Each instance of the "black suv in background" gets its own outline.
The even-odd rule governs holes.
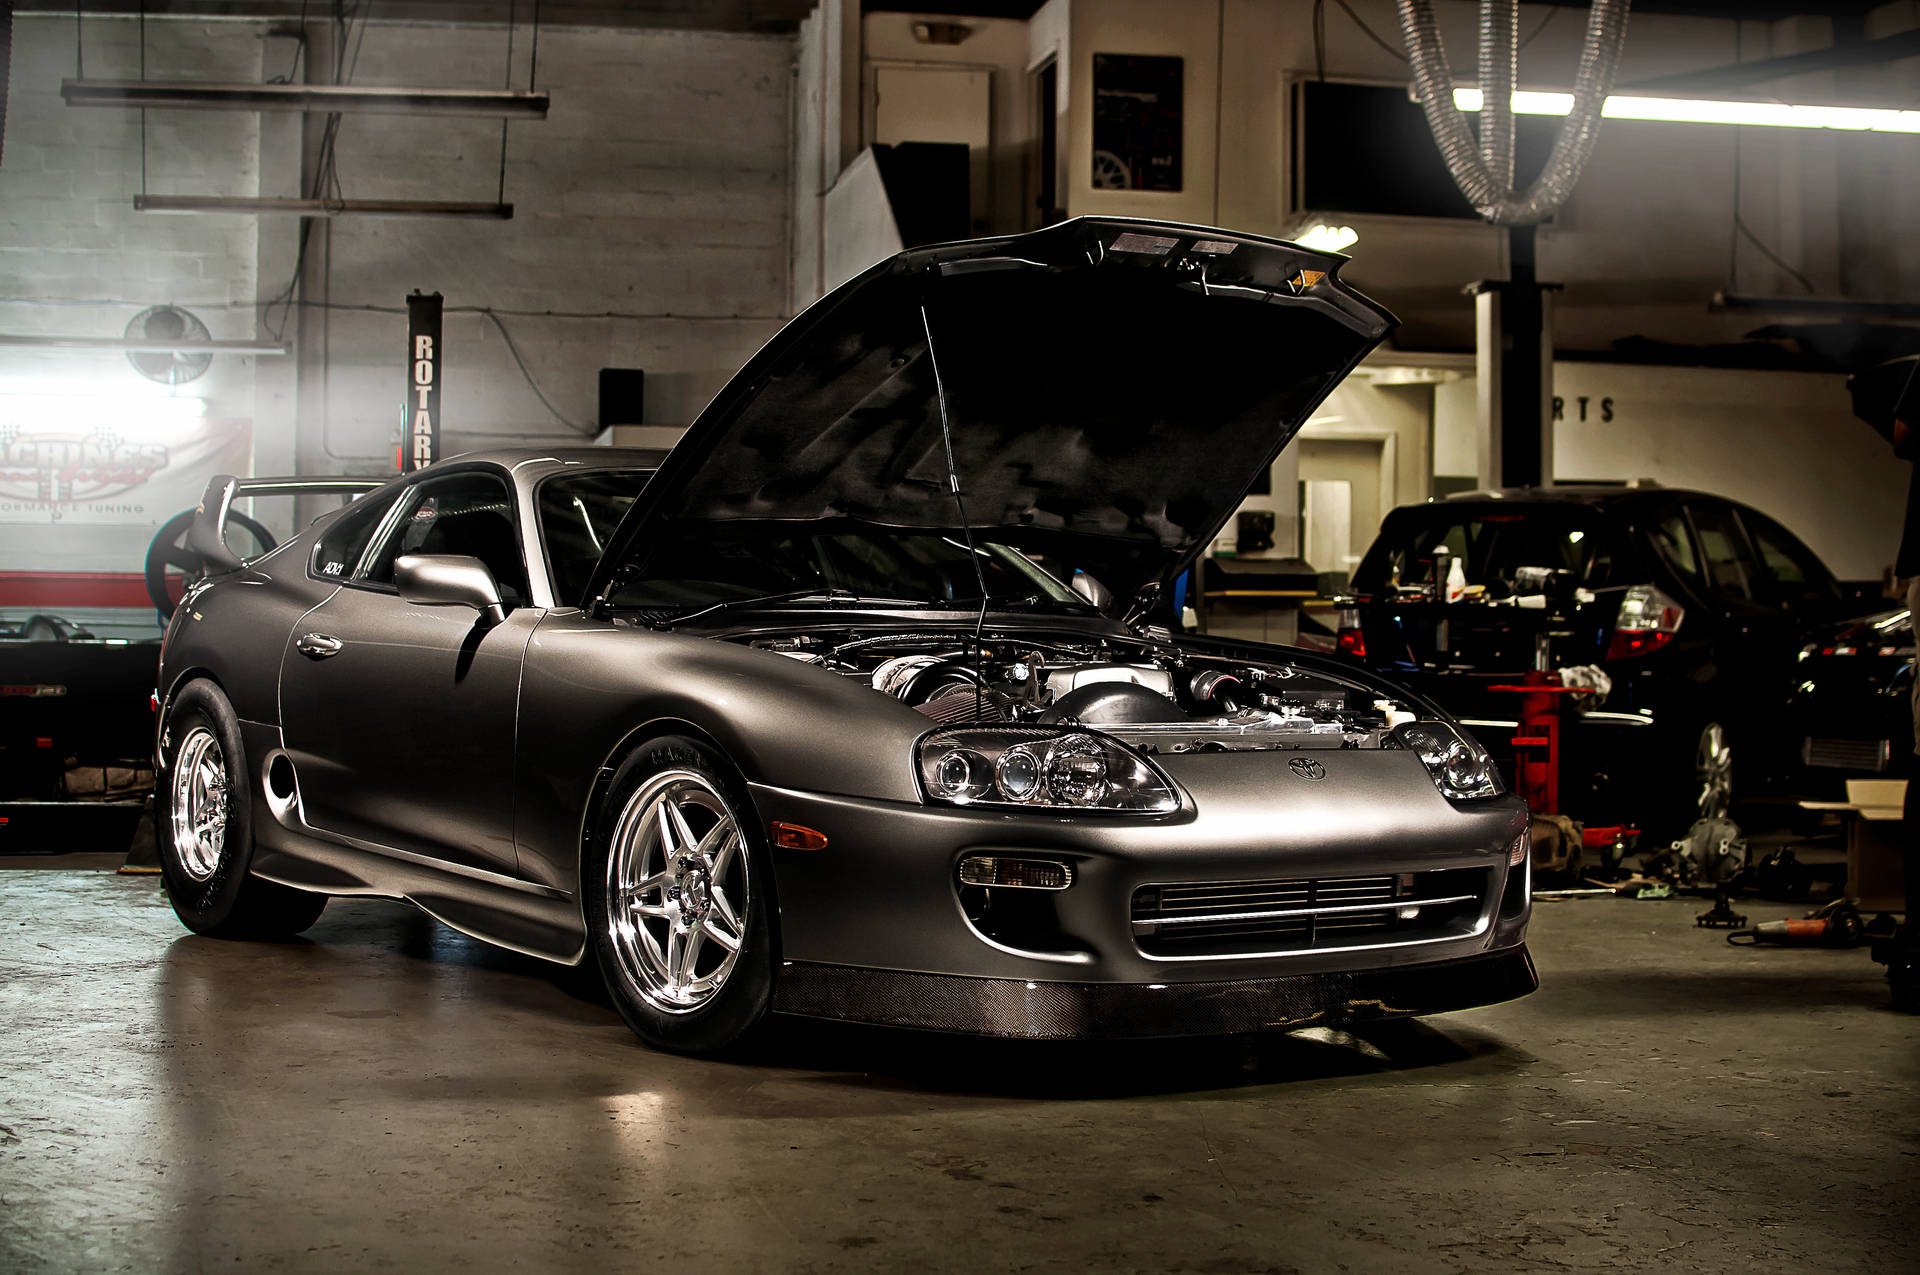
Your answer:
[[[1528,488],[1469,493],[1392,511],[1354,575],[1355,604],[1341,616],[1338,649],[1425,692],[1462,719],[1496,756],[1511,762],[1520,697],[1489,688],[1515,682],[1529,670],[1595,665],[1612,681],[1608,696],[1564,715],[1561,739],[1561,812],[1594,824],[1637,823],[1652,840],[1679,836],[1698,816],[1725,813],[1738,774],[1742,794],[1767,790],[1793,771],[1801,743],[1782,715],[1796,659],[1809,638],[1865,604],[1852,602],[1817,556],[1776,521],[1744,505],[1705,493],[1641,485]]]

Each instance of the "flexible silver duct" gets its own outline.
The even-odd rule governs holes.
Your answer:
[[[1453,101],[1454,83],[1429,0],[1396,0],[1402,34],[1413,69],[1415,89],[1443,157],[1461,192],[1484,218],[1499,225],[1532,225],[1552,214],[1571,194],[1597,138],[1601,110],[1614,79],[1627,27],[1628,0],[1593,0],[1575,79],[1573,108],[1557,136],[1544,170],[1524,193],[1512,189],[1513,122],[1510,99],[1515,77],[1518,0],[1482,0],[1479,60],[1482,95],[1481,141],[1477,146],[1466,120]]]

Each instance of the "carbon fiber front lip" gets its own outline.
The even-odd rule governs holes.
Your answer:
[[[1217,982],[1156,984],[1041,982],[928,974],[794,962],[781,967],[773,1008],[787,1014],[965,1034],[1034,1039],[1168,1037],[1293,1030],[1470,1008],[1514,999],[1538,988],[1538,977],[1524,944],[1489,954],[1459,960],[1385,968]]]

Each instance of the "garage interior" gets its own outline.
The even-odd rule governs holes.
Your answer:
[[[1898,565],[1913,467],[1889,445],[1920,354],[1920,5],[1638,0],[1620,49],[1610,109],[1561,200],[1494,223],[1461,194],[1414,89],[1416,53],[1390,0],[987,0],[937,11],[851,0],[94,0],[9,6],[0,140],[0,1269],[1920,1270],[1920,1025],[1900,949],[1916,837],[1903,816],[1915,643]],[[1533,803],[1530,942],[1540,989],[1522,999],[1433,1017],[1290,1032],[1129,1041],[1012,1041],[778,1016],[744,1053],[687,1058],[636,1043],[591,967],[571,969],[485,944],[394,900],[337,898],[301,938],[226,942],[186,932],[156,868],[155,669],[193,558],[189,525],[213,477],[359,479],[341,490],[240,495],[245,557],[293,537],[375,481],[484,447],[671,447],[748,358],[809,305],[895,252],[1074,219],[1138,218],[1299,242],[1350,258],[1339,277],[1399,320],[1251,486],[1163,614],[1165,624],[1438,678],[1432,690]],[[1698,673],[1744,714],[1654,757],[1626,689],[1639,645],[1709,622],[1656,580],[1580,663],[1619,690],[1528,650],[1504,708],[1449,701],[1444,678],[1474,657],[1457,613],[1418,629],[1418,608],[1491,597],[1459,554],[1530,511],[1623,510],[1677,492],[1682,547],[1662,569],[1738,602],[1718,622],[1753,659]],[[1569,94],[1593,29],[1588,4],[1433,2],[1454,81],[1476,84],[1488,12],[1516,50],[1521,95]],[[1516,106],[1509,203],[1555,164],[1566,102]],[[1449,510],[1480,510],[1467,542],[1393,537]],[[1594,601],[1565,570],[1514,612]],[[1650,796],[1708,784],[1701,808],[1679,817]]]

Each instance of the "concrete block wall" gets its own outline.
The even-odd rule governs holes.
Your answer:
[[[0,332],[118,337],[137,310],[159,303],[181,304],[206,321],[216,338],[252,339],[256,244],[254,222],[135,213],[132,198],[141,191],[141,113],[135,110],[68,107],[59,95],[60,80],[74,75],[76,22],[71,18],[22,17],[15,19],[4,156],[0,161]],[[154,193],[254,193],[258,181],[258,124],[251,114],[147,112],[145,148],[148,189]],[[257,24],[230,22],[148,22],[146,60],[150,68],[189,60],[206,79],[259,79],[263,46]],[[35,354],[0,349],[0,378],[16,381],[28,375],[104,385],[139,382],[122,354]],[[138,78],[140,26],[132,20],[88,19],[81,24],[88,78]],[[218,359],[192,391],[210,398],[210,410],[248,415],[251,377],[247,359]]]
[[[68,107],[59,95],[60,81],[76,70],[76,20],[70,15],[15,17],[4,152],[0,160],[0,333],[35,336],[120,337],[139,310],[165,302],[185,307],[204,321],[215,339],[253,339],[258,228],[251,219],[213,219],[136,213],[132,204],[142,182],[142,122],[138,110]],[[6,476],[0,502],[0,571],[137,571],[156,526],[198,497],[195,481],[144,483],[95,507],[63,510],[40,506],[32,494],[61,449],[98,434],[99,426],[44,419],[7,405],[0,409]],[[255,193],[259,168],[259,124],[255,115],[151,111],[145,125],[146,186],[154,193]],[[121,351],[51,352],[0,346],[0,395],[166,396],[168,388],[141,377]],[[187,64],[206,79],[248,81],[262,78],[261,25],[227,21],[148,21],[144,32],[148,74]],[[178,393],[205,400],[208,418],[245,425],[254,407],[255,357],[223,354]],[[138,78],[141,64],[141,29],[134,19],[89,17],[78,23],[88,78]],[[101,447],[180,446],[178,433],[144,417],[137,396]]]
[[[591,437],[598,429],[597,370],[607,366],[644,368],[649,422],[683,425],[785,318],[787,303],[791,39],[777,37],[568,28],[541,32],[537,75],[553,99],[548,119],[508,127],[505,195],[516,211],[511,221],[338,220],[330,230],[330,303],[401,308],[408,291],[440,291],[448,308],[442,416],[451,446],[481,445],[496,438]],[[339,131],[336,163],[344,192],[357,197],[492,200],[499,190],[501,133],[497,120],[346,116]],[[327,314],[327,450],[344,459],[387,456],[402,394],[405,316],[335,309]],[[506,29],[375,25],[362,45],[357,77],[366,82],[497,88],[506,82]],[[567,424],[541,403],[516,365],[498,326],[505,325],[533,377]],[[517,42],[514,84],[527,86],[529,49],[524,29]],[[498,315],[500,325],[469,307],[529,313]]]
[[[135,214],[131,200],[141,187],[140,112],[64,105],[59,80],[75,73],[73,18],[28,15],[15,20],[5,157],[0,162],[0,332],[119,336],[139,308],[170,301],[199,313],[217,338],[248,339],[282,329],[300,353],[284,359],[219,356],[191,392],[209,399],[208,415],[252,421],[256,472],[390,472],[404,384],[406,293],[439,290],[447,300],[444,414],[449,452],[499,442],[592,438],[597,432],[599,368],[644,368],[649,421],[683,425],[789,314],[793,41],[790,37],[550,27],[539,34],[538,85],[553,95],[549,118],[508,129],[505,198],[516,206],[512,221],[316,219],[309,247],[325,270],[313,292],[329,304],[257,319],[257,304],[288,285],[299,250],[301,219],[292,216]],[[500,190],[501,124],[481,119],[343,115],[335,158],[341,192],[350,197],[493,201]],[[154,193],[298,196],[301,190],[301,116],[217,111],[148,111],[146,131],[147,188]],[[358,40],[354,82],[436,87],[526,87],[534,70],[527,22],[509,37],[507,27],[380,22],[377,13]],[[155,79],[257,82],[288,71],[294,46],[259,23],[154,17],[146,22],[145,75]],[[0,525],[0,570],[40,563],[50,551],[89,569],[135,570],[153,526],[171,507],[136,523],[25,532]],[[119,387],[142,385],[122,354],[27,353],[0,348],[0,382]],[[136,20],[87,17],[83,24],[87,78],[138,78],[142,60]],[[498,312],[520,355],[565,424],[534,393],[484,307]]]

